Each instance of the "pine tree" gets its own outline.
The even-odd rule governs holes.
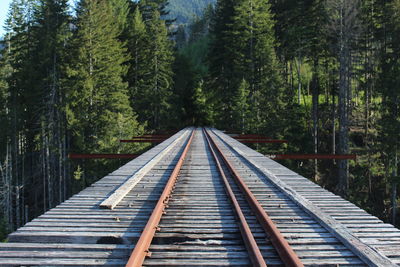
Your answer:
[[[263,131],[277,131],[277,122],[283,107],[282,99],[283,95],[282,84],[278,67],[279,67],[275,52],[275,45],[274,24],[270,10],[270,5],[267,1],[258,0],[244,1],[239,1],[235,9],[233,32],[235,42],[233,52],[237,55],[235,59],[236,72],[242,74],[249,84],[251,103],[256,112],[252,113],[255,117],[254,121],[260,121],[259,125],[252,125],[250,129],[256,132],[258,127],[261,127]]]
[[[382,102],[381,106],[382,118],[380,122],[381,126],[380,133],[380,137],[382,141],[382,150],[387,159],[387,168],[389,171],[390,180],[392,191],[391,197],[392,209],[392,223],[396,224],[397,219],[398,199],[397,189],[400,182],[399,177],[399,156],[400,140],[399,136],[400,128],[400,45],[400,20],[398,16],[400,9],[400,0],[395,0],[387,6],[388,24],[387,23],[388,36],[386,36],[387,48],[383,56],[382,63],[382,70],[380,76]]]
[[[248,82],[244,79],[243,79],[238,88],[235,97],[234,101],[235,105],[234,109],[236,114],[235,115],[236,118],[238,118],[237,122],[237,126],[236,124],[234,128],[239,130],[243,133],[247,132],[249,129],[249,124],[251,120],[249,117],[250,117],[250,107],[249,102],[250,86]]]
[[[236,1],[228,0],[219,0],[216,5],[214,21],[212,21],[210,30],[211,40],[210,49],[208,58],[209,64],[209,72],[210,78],[207,87],[211,95],[212,102],[215,109],[215,121],[218,127],[222,129],[227,129],[234,124],[233,109],[234,104],[233,101],[238,80],[242,78],[235,75],[234,69],[235,59],[233,56],[231,46],[237,40],[234,40],[232,35],[233,27],[233,18],[235,10],[235,5]]]
[[[77,15],[77,33],[74,41],[75,57],[69,70],[71,85],[67,95],[68,99],[67,113],[70,133],[72,133],[73,148],[84,153],[108,152],[117,153],[123,150],[119,143],[119,139],[128,138],[142,132],[142,127],[137,123],[136,118],[129,103],[128,90],[128,84],[122,80],[128,72],[125,64],[128,58],[127,50],[118,38],[120,32],[112,10],[112,6],[108,1],[94,0],[83,0],[78,4]],[[135,150],[133,146],[130,150]]]
[[[171,117],[177,118],[172,122],[181,127],[185,127],[190,125],[194,125],[195,122],[199,120],[197,116],[199,110],[195,106],[194,102],[197,99],[195,90],[198,86],[200,82],[198,72],[193,65],[192,58],[184,53],[185,52],[178,51],[175,56],[175,59],[173,67],[174,76],[173,101],[173,116]]]
[[[168,0],[143,0],[139,1],[139,7],[140,7],[143,18],[146,22],[150,21],[154,15],[153,12],[158,11],[160,17],[164,18],[165,20],[167,15],[168,17],[169,12],[167,9],[169,2]],[[169,26],[174,20],[166,20],[167,25]]]
[[[123,0],[109,0],[113,12],[115,23],[121,35],[125,30],[128,25],[128,18],[130,5],[129,2],[131,1]]]
[[[150,42],[145,23],[144,22],[139,8],[135,8],[134,12],[128,18],[129,26],[127,31],[128,51],[131,57],[129,61],[129,67],[127,76],[127,80],[129,84],[129,91],[132,109],[139,111],[138,114],[141,114],[140,110],[146,107],[140,103],[142,103],[146,97],[146,93],[143,89],[145,81],[148,77],[148,74],[151,70],[148,63],[150,57],[149,42]]]
[[[248,129],[254,132],[261,130],[266,131],[276,127],[277,117],[282,106],[282,84],[279,72],[275,51],[274,23],[270,11],[270,5],[265,1],[257,0],[232,2],[224,0],[217,3],[216,18],[213,29],[214,40],[212,45],[210,69],[212,80],[210,85],[216,92],[218,115],[222,122],[219,126],[225,128],[235,125],[244,125],[240,118],[236,116],[234,107],[241,104],[235,102],[237,92],[245,79],[249,85],[249,94],[252,118],[247,123]]]
[[[10,69],[10,75],[6,78],[8,86],[8,117],[9,125],[7,134],[6,155],[10,165],[8,177],[9,202],[8,211],[8,222],[11,230],[21,225],[24,219],[24,210],[22,207],[24,192],[24,186],[27,169],[33,165],[27,160],[29,153],[33,151],[28,147],[33,145],[35,140],[34,130],[32,126],[36,120],[35,116],[37,111],[37,98],[31,85],[36,83],[34,76],[35,70],[33,65],[34,59],[34,47],[36,47],[36,40],[32,38],[33,32],[34,13],[36,9],[36,1],[30,0],[13,0],[10,5],[10,9],[8,17],[6,21],[6,49],[5,60]],[[15,203],[14,207],[11,203]]]
[[[9,131],[3,130],[5,131],[0,131],[0,219],[0,240],[4,240],[9,229],[9,212],[10,188],[9,171],[10,167],[8,157],[7,149],[9,145]],[[11,70],[6,58],[7,54],[7,50],[3,48],[4,49],[0,49],[0,125],[2,125],[4,129],[9,129],[10,125],[9,122],[9,115],[7,110],[9,106],[8,102],[9,86],[6,79],[10,76]]]
[[[202,126],[207,126],[211,125],[211,122],[212,116],[210,107],[209,102],[206,95],[204,91],[204,82],[201,80],[194,89],[193,98],[192,96],[193,108],[192,106],[193,112],[193,124],[191,125]]]
[[[35,91],[38,102],[38,119],[35,123],[40,131],[35,134],[38,141],[37,147],[40,147],[43,156],[40,166],[43,166],[43,186],[48,189],[45,195],[48,203],[43,206],[50,208],[56,203],[62,202],[67,197],[67,168],[66,163],[67,159],[66,145],[65,91],[64,82],[66,76],[66,45],[71,35],[69,28],[70,18],[68,11],[68,0],[43,0],[38,7],[35,17],[36,25],[34,33],[34,38],[38,41],[35,51],[36,58],[34,63],[35,69],[35,78],[37,81],[33,87]]]
[[[351,89],[351,76],[353,64],[353,59],[352,54],[354,50],[354,42],[359,32],[359,25],[358,21],[359,13],[359,8],[360,2],[355,0],[353,1],[337,0],[330,0],[327,3],[330,14],[330,23],[329,27],[333,36],[336,41],[336,47],[335,52],[339,65],[339,99],[338,107],[339,119],[339,139],[338,154],[349,154],[349,115],[351,112],[349,104]],[[339,180],[337,188],[337,192],[343,196],[347,195],[349,187],[349,169],[348,160],[339,160]]]
[[[163,127],[163,123],[168,122],[168,116],[169,102],[172,91],[173,81],[172,64],[174,59],[172,51],[172,44],[168,37],[167,27],[164,20],[161,19],[159,12],[156,9],[152,14],[151,18],[147,23],[147,33],[148,37],[147,48],[149,52],[147,58],[147,65],[146,70],[148,70],[143,80],[144,84],[139,89],[137,98],[140,98],[140,106],[137,107],[140,121],[143,122],[148,122],[149,129],[159,129]]]

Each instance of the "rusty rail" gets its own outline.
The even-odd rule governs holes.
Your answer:
[[[181,168],[185,159],[195,134],[195,130],[193,130],[189,139],[169,179],[149,219],[125,267],[138,267],[142,265],[146,257],[151,255],[149,248],[156,232],[158,228],[159,223],[170,198],[175,184]]]
[[[266,212],[240,176],[233,166],[228,160],[206,129],[205,131],[206,135],[207,135],[218,152],[220,156],[228,168],[232,175],[232,176],[244,195],[252,210],[255,214],[259,222],[262,226],[269,237],[269,239],[277,251],[281,259],[285,265],[291,267],[300,266],[304,266],[297,255]]]
[[[219,159],[215,151],[209,138],[211,138],[207,134],[203,128],[207,142],[217,166],[226,191],[232,203],[236,215],[239,220],[239,225],[240,231],[244,241],[246,248],[248,252],[253,266],[267,266],[265,261],[258,246],[249,226],[246,220],[241,208],[224,172]]]

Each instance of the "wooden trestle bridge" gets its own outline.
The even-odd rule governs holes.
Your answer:
[[[299,175],[215,129],[186,128],[92,185],[88,188],[9,235],[9,243],[0,243],[0,266],[99,266],[103,265],[116,266],[267,266],[398,266],[400,262],[400,231]]]

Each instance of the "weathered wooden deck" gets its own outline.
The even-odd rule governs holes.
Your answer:
[[[11,234],[8,243],[0,243],[0,266],[38,265],[43,266],[67,265],[74,266],[121,266],[125,265],[180,155],[192,129],[187,128],[97,182],[88,188]],[[327,191],[305,178],[242,144],[219,131],[213,130],[211,134],[243,178],[248,186],[302,261],[306,266],[395,266],[400,264],[400,231],[391,225],[386,224],[347,201]],[[160,227],[150,248],[152,254],[143,264],[147,266],[159,265],[246,266],[251,264],[240,234],[237,223],[203,133],[199,128],[180,173],[173,196],[161,221]],[[268,265],[282,265],[281,259],[243,200],[239,198],[255,238]],[[99,205],[116,203],[114,209],[104,209]]]

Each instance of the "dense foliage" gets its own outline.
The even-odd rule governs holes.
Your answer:
[[[399,30],[400,26],[398,16],[400,0],[382,1],[378,0],[358,1],[328,0],[242,1],[218,0],[210,21],[205,17],[194,22],[189,29],[190,34],[179,52],[191,67],[184,68],[194,72],[184,81],[179,74],[176,86],[193,84],[193,77],[201,81],[202,91],[201,99],[206,98],[208,112],[194,121],[207,121],[218,128],[290,140],[289,145],[258,145],[253,147],[266,154],[284,153],[314,154],[357,154],[357,161],[339,160],[288,160],[281,162],[316,181],[326,188],[339,194],[386,221],[398,222],[398,179],[399,105]],[[210,30],[205,32],[203,25]]]
[[[142,134],[145,130],[150,131],[159,129],[167,113],[172,92],[172,79],[173,49],[164,20],[160,19],[160,12],[165,14],[165,1],[149,1],[137,3],[124,0],[83,0],[78,2],[73,17],[67,0],[13,0],[10,6],[5,35],[2,43],[0,73],[0,117],[2,128],[0,135],[0,193],[2,225],[6,225],[9,232],[64,200],[73,193],[89,185],[124,162],[103,160],[73,161],[68,160],[68,153],[133,153],[142,151],[145,147],[137,145],[123,145],[118,141]],[[142,12],[147,16],[143,21]]]
[[[236,132],[257,134],[290,140],[286,145],[254,145],[256,149],[265,154],[285,153],[358,154],[357,161],[337,160],[282,161],[285,165],[314,180],[326,188],[339,194],[386,221],[399,222],[397,189],[399,184],[398,155],[400,143],[400,39],[400,0],[269,0],[235,0],[201,1],[151,0],[132,1],[128,0],[79,0],[72,14],[67,0],[13,0],[10,6],[6,29],[0,51],[0,124],[4,126],[0,132],[0,237],[64,200],[73,193],[89,185],[123,162],[100,160],[74,161],[68,159],[68,153],[134,153],[144,151],[147,147],[136,145],[121,145],[117,140],[148,132],[180,128],[190,125],[207,125]]]

